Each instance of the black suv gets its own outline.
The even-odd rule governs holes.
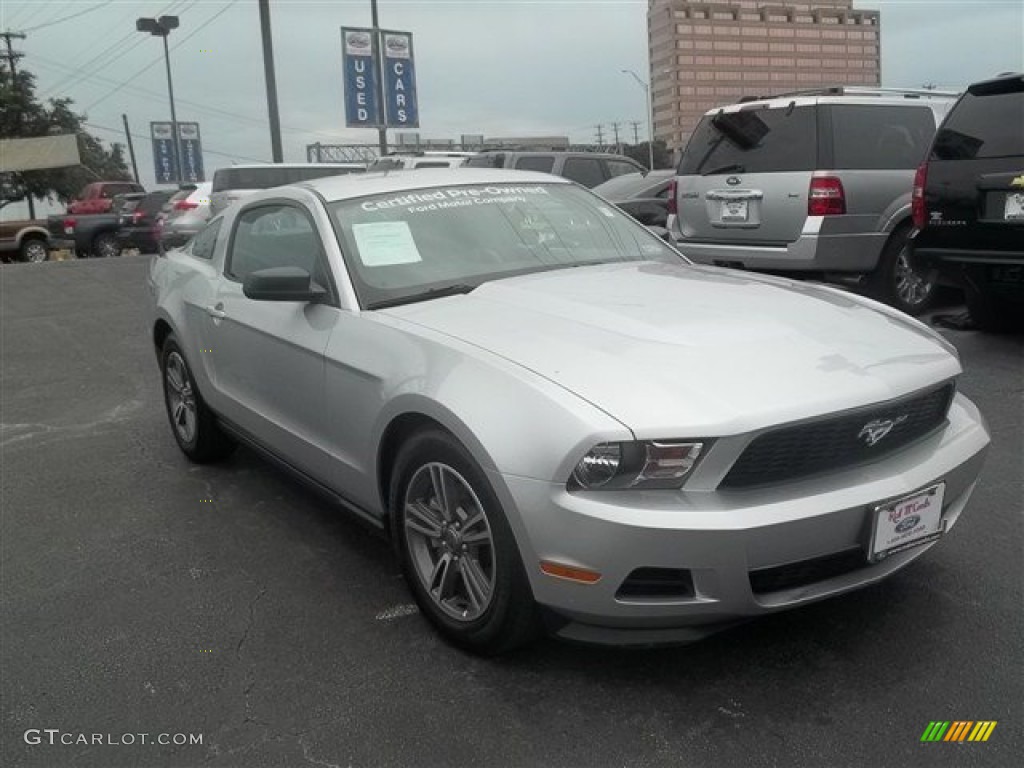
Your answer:
[[[931,268],[964,287],[972,321],[983,330],[998,330],[1007,326],[1015,315],[1024,315],[1024,74],[1010,74],[971,85],[952,108],[935,135],[928,159],[917,169],[912,200],[914,224],[917,230],[911,238],[912,259],[919,268]]]

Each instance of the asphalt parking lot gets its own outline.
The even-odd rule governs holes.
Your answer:
[[[895,578],[866,591],[746,625],[689,647],[625,651],[548,642],[497,661],[472,658],[444,644],[414,610],[387,544],[244,449],[223,466],[193,467],[179,453],[166,423],[147,325],[146,257],[7,266],[2,269],[2,595],[2,754],[4,766],[833,766],[1010,766],[1024,753],[1024,570],[1024,337],[946,331],[963,356],[962,390],[976,401],[991,423],[994,444],[973,502],[948,538]],[[28,729],[77,734],[202,734],[202,744],[191,745],[26,743]],[[933,720],[993,720],[999,722],[987,743],[920,743],[923,730]]]

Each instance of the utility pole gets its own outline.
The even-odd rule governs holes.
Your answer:
[[[16,33],[7,31],[0,34],[5,42],[6,52],[0,52],[0,57],[6,60],[10,72],[12,92],[16,92],[17,88],[17,78],[16,61],[25,55],[14,51],[12,45],[12,39],[19,39],[24,40],[27,36],[23,33]],[[27,193],[26,198],[30,219],[35,219],[35,212],[34,201],[31,193]],[[21,115],[20,111],[15,117],[17,128],[21,129]]]
[[[631,121],[630,123],[633,129],[634,137],[634,145],[639,145],[639,121]]]
[[[597,143],[601,146],[605,145],[604,144],[603,126],[599,123],[596,127],[596,133]]]
[[[619,123],[614,121],[611,125],[614,133],[614,144],[618,149],[619,143]]]
[[[372,32],[375,48],[374,65],[379,115],[381,124],[378,129],[379,151],[381,158],[388,154],[388,145],[386,121],[386,110],[384,100],[383,70],[381,63],[383,52],[381,48],[381,40],[377,0],[371,0],[371,10]]]
[[[276,79],[273,52],[269,0],[259,0],[259,11],[262,39],[263,57],[272,150],[272,162],[277,163],[283,163],[283,155],[277,95]]]
[[[123,112],[122,116],[126,139],[131,161],[134,181],[138,184],[139,182],[139,178],[132,138],[129,128],[127,117]]]

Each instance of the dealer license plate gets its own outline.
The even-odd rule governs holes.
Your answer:
[[[1017,221],[1024,220],[1024,191],[1017,193],[1011,193],[1007,195],[1004,210],[1004,219],[1008,221]]]
[[[871,561],[881,560],[889,555],[935,540],[943,534],[942,506],[945,484],[940,483],[909,496],[874,507],[875,519],[870,554]]]
[[[724,222],[730,221],[745,222],[748,220],[748,200],[727,200],[722,202],[721,215],[721,220]]]

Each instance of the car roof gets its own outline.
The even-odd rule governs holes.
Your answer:
[[[490,184],[572,184],[568,179],[539,172],[459,167],[438,169],[399,170],[340,176],[330,176],[289,185],[312,190],[329,202],[333,202],[384,193],[410,191],[435,187]]]
[[[318,167],[351,169],[352,168],[365,168],[366,164],[357,162],[337,163],[261,163],[232,165],[218,168],[214,174],[224,171],[240,170],[263,169],[285,168],[289,169],[298,168]]]
[[[895,89],[863,89],[859,90],[851,88],[844,92],[837,89],[826,89],[819,91],[796,92],[774,96],[759,97],[715,107],[706,111],[705,115],[712,115],[722,111],[729,113],[764,108],[769,109],[788,108],[791,104],[800,107],[821,104],[852,104],[872,106],[912,106],[952,105],[958,94],[950,92],[910,91],[903,91]]]

